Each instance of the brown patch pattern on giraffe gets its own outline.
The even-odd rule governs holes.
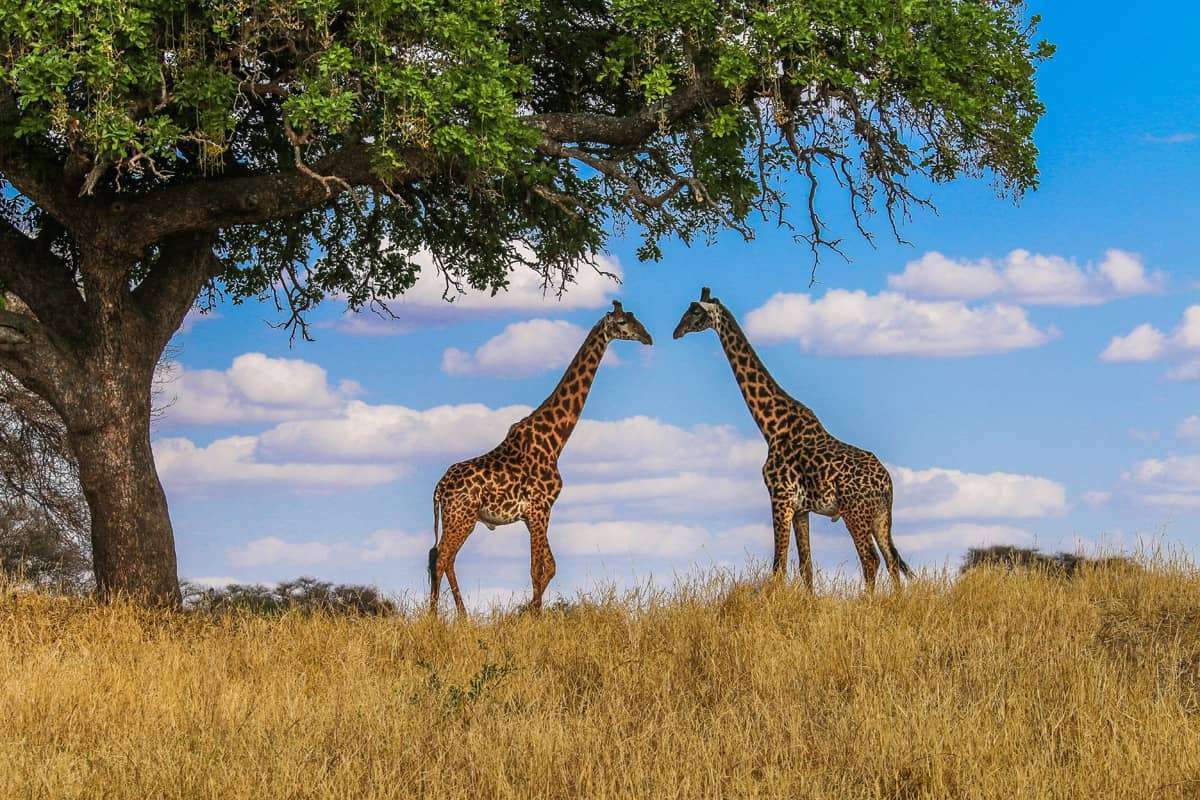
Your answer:
[[[809,512],[844,519],[857,551],[868,591],[873,591],[881,553],[895,586],[899,586],[901,574],[911,573],[891,538],[893,489],[890,475],[874,454],[838,440],[826,431],[812,410],[787,394],[767,371],[732,314],[705,288],[683,315],[674,333],[674,338],[711,328],[716,331],[748,408],[768,444],[768,456],[762,472],[771,499],[774,534],[774,573],[785,573],[790,534],[795,537],[802,575],[807,586],[812,589],[812,565],[809,535]]]
[[[428,556],[431,585],[430,608],[436,613],[442,575],[447,576],[459,614],[466,614],[454,570],[455,556],[479,521],[491,528],[523,520],[530,534],[533,595],[529,607],[535,610],[541,607],[543,594],[556,569],[547,534],[551,510],[563,487],[557,460],[577,423],[603,355],[612,339],[634,340],[650,346],[652,338],[639,321],[614,301],[614,308],[594,325],[551,395],[527,417],[512,425],[503,441],[489,453],[452,465],[436,486],[433,496],[435,543]]]

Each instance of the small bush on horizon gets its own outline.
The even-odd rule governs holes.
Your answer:
[[[959,570],[960,576],[976,569],[990,567],[1008,570],[1025,569],[1040,571],[1052,575],[1069,578],[1077,577],[1086,569],[1103,569],[1116,568],[1139,570],[1139,566],[1132,558],[1125,556],[1090,557],[1080,554],[1061,551],[1055,554],[1044,554],[1036,548],[1007,545],[994,545],[987,547],[973,547],[968,549]]]
[[[332,583],[304,576],[290,581],[283,581],[272,587],[261,584],[230,584],[224,587],[203,587],[187,582],[181,584],[186,609],[211,613],[223,613],[237,611],[269,615],[286,613],[290,611],[358,616],[387,616],[396,613],[396,605],[375,587]]]

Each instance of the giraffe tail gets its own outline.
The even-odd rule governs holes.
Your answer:
[[[442,498],[442,487],[440,481],[435,489],[433,497],[433,528],[435,539],[435,543],[428,553],[428,562],[427,566],[430,583],[430,589],[431,593],[436,590],[436,586],[438,579],[436,568],[439,554],[440,530]]]
[[[911,577],[911,570],[900,554],[895,544],[892,534],[892,499],[889,495],[887,505],[886,528],[885,534],[886,538],[886,545],[897,564],[900,571],[906,579]]]

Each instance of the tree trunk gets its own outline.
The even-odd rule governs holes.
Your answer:
[[[94,362],[85,367],[88,378],[74,406],[81,412],[68,419],[71,442],[79,463],[80,479],[91,513],[93,557],[97,589],[103,600],[124,597],[152,605],[179,606],[180,600],[173,530],[164,493],[155,468],[150,439],[150,387],[157,354],[137,353],[137,358]],[[126,341],[125,348],[136,350],[139,344]]]
[[[64,420],[90,514],[94,567],[98,592],[103,599],[126,597],[142,603],[177,607],[180,601],[173,533],[164,492],[157,476],[150,442],[151,388],[158,359],[206,282],[219,273],[223,265],[213,254],[214,233],[183,233],[158,240],[121,223],[121,203],[113,202],[109,209],[115,216],[108,219],[97,207],[83,216],[72,236],[76,249],[69,260],[60,260],[48,239],[25,242],[22,231],[0,229],[0,276],[20,301],[20,308],[0,309],[0,367],[8,370],[27,388],[45,399]]]

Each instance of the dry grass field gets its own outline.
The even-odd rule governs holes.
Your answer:
[[[600,598],[536,618],[501,612],[473,622],[439,622],[415,613],[388,618],[163,614],[6,591],[0,602],[0,797],[129,798],[767,798],[1163,798],[1200,796],[1200,572],[1186,562],[1159,559],[1144,571],[1094,570],[1072,580],[985,570],[954,581],[945,576],[925,577],[896,594],[861,597],[850,587],[827,586],[814,598],[790,583],[763,590],[721,575],[689,581],[666,594]]]

